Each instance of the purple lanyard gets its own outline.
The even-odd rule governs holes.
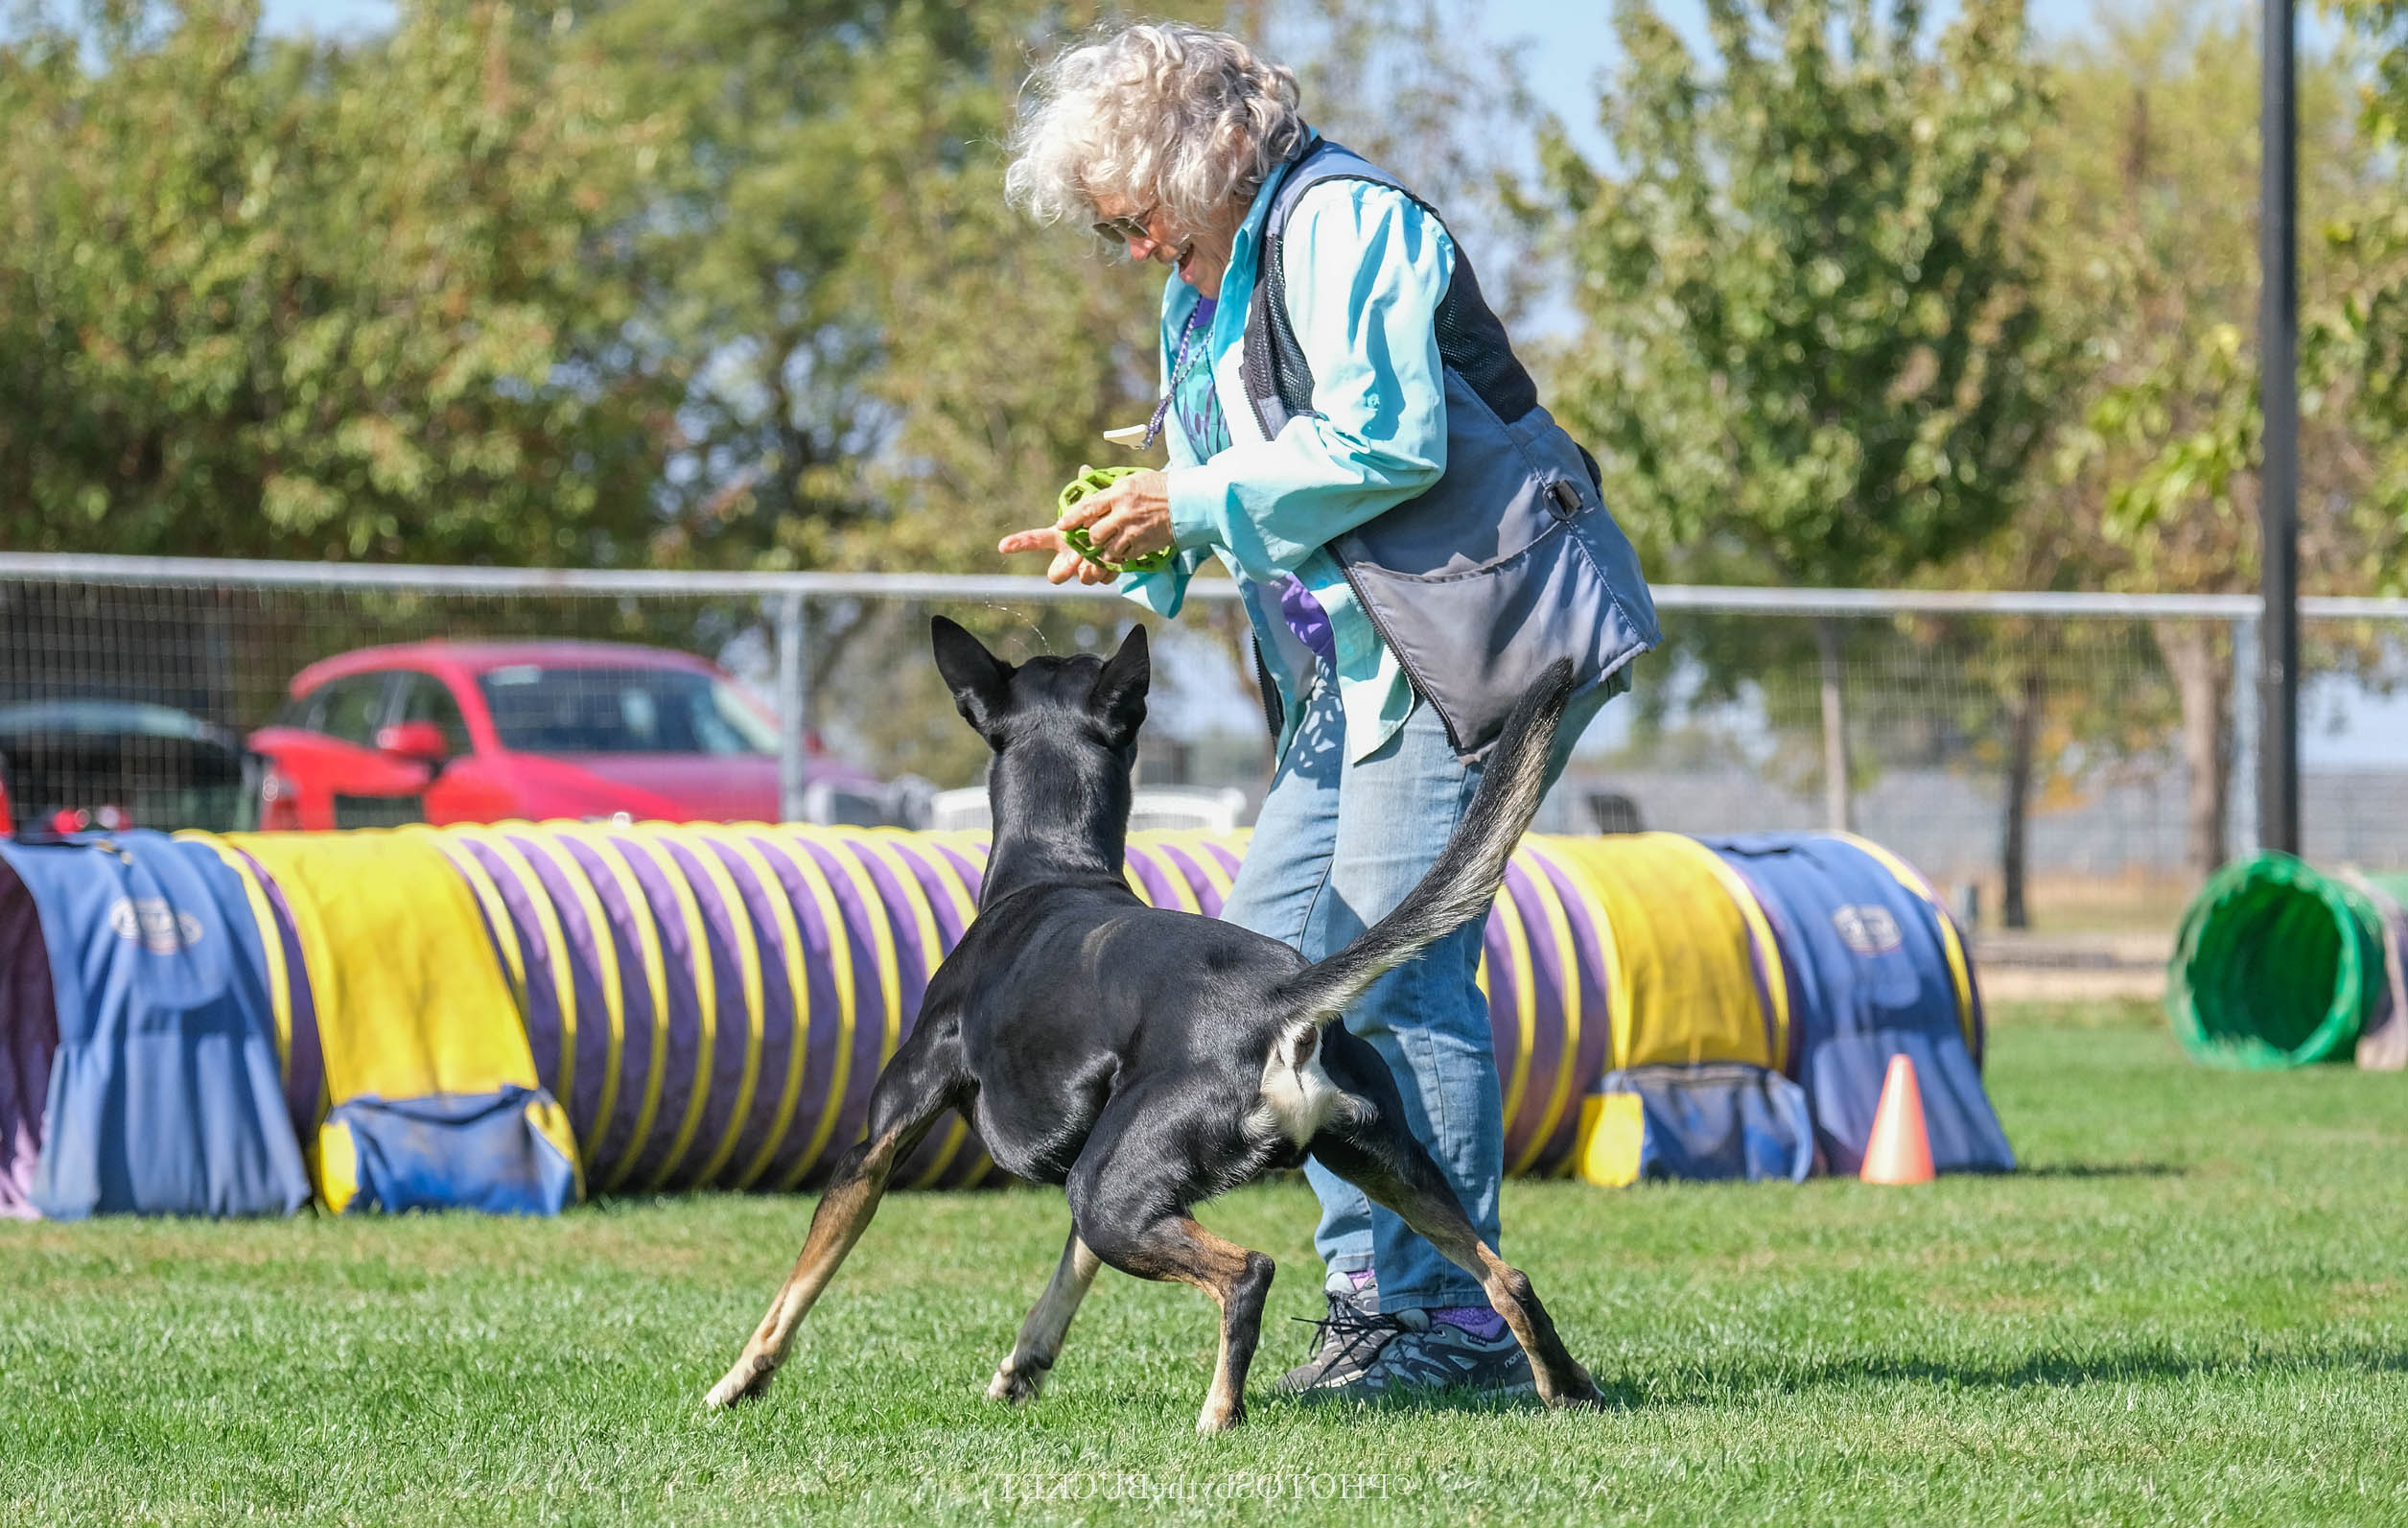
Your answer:
[[[1201,299],[1191,310],[1183,325],[1167,386],[1151,418],[1139,450],[1150,449],[1160,435],[1177,391],[1189,370],[1188,350],[1196,326],[1196,320],[1207,304]],[[1200,350],[1197,358],[1201,360],[1204,352]]]

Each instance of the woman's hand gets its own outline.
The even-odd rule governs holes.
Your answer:
[[[1121,564],[1173,546],[1166,475],[1157,469],[1136,472],[1079,503],[1054,526],[1017,531],[1001,539],[997,550],[1004,554],[1043,550],[1055,553],[1045,577],[1059,585],[1075,577],[1086,584],[1109,583],[1115,576],[1083,557],[1061,539],[1061,529],[1085,528],[1099,554]]]

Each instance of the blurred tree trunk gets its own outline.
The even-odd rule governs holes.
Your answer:
[[[2008,929],[2028,928],[2026,886],[2028,860],[2028,813],[2046,693],[2046,670],[2038,660],[2026,664],[2020,684],[2008,701],[2009,750],[2005,787],[2005,811],[2001,850],[2001,925]]]
[[[2225,860],[2231,761],[2227,740],[2228,701],[2233,679],[2231,651],[2214,625],[2200,621],[2154,623],[2153,634],[2176,684],[2181,709],[2182,755],[2188,780],[2185,813],[2187,867],[2200,879],[2211,875]]]
[[[1852,832],[1854,825],[1843,693],[1842,632],[1837,619],[1826,618],[1816,623],[1820,654],[1824,789],[1827,829],[1834,832]]]

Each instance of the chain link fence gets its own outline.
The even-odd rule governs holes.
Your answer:
[[[947,614],[1011,658],[1105,648],[1139,611],[1110,595],[1010,576],[585,573],[0,554],[0,768],[19,823],[326,826],[463,817],[660,815],[922,823],[972,811],[986,751],[953,714],[927,654],[927,618]],[[1700,834],[1848,826],[1899,851],[1947,886],[1978,923],[2086,928],[2166,923],[2208,861],[2254,842],[2255,599],[1670,588],[1656,591],[1668,641],[1585,737],[1539,824],[1556,833],[1665,829]],[[2408,601],[2304,601],[2303,833],[2312,860],[2408,867]],[[1200,578],[1181,621],[1156,624],[1156,681],[1138,779],[1159,822],[1250,820],[1272,766],[1241,615],[1227,584]]]

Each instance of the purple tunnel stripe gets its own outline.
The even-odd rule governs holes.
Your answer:
[[[797,997],[789,983],[787,939],[769,899],[783,899],[783,888],[773,882],[765,886],[752,864],[715,835],[709,844],[743,901],[742,915],[749,919],[759,953],[761,987],[760,1045],[753,1097],[736,1136],[736,1146],[714,1181],[734,1185],[767,1143],[787,1082],[792,1059],[805,1042]],[[802,1101],[799,1091],[794,1101],[798,1111]],[[807,970],[807,958],[798,958]]]
[[[524,1024],[540,1084],[557,1099],[561,1092],[559,1070],[563,1020],[552,974],[560,953],[550,948],[526,884],[502,857],[486,845],[464,837],[455,839],[484,870],[502,901],[526,969]],[[487,927],[499,949],[505,932]],[[482,898],[476,899],[480,917],[490,917]]]
[[[1180,909],[1181,901],[1173,889],[1172,872],[1162,865],[1152,851],[1152,846],[1141,847],[1133,845],[1125,851],[1125,862],[1134,873],[1144,901],[1153,907],[1163,909]]]
[[[578,1019],[573,1095],[560,1100],[569,1112],[578,1140],[591,1140],[610,1063],[610,1026],[597,941],[614,937],[609,929],[592,927],[584,902],[571,885],[551,852],[558,842],[547,836],[538,844],[532,835],[513,834],[506,838],[534,872],[539,886],[549,903],[564,945],[559,956],[568,964]],[[593,890],[590,877],[578,876]]]
[[[1564,909],[1570,927],[1581,1023],[1567,1104],[1549,1138],[1531,1163],[1531,1172],[1546,1176],[1567,1162],[1578,1144],[1581,1100],[1595,1088],[1606,1070],[1611,1045],[1611,1011],[1598,909],[1562,867],[1533,855],[1524,857],[1531,868],[1547,877]]]
[[[736,924],[740,919],[757,949],[761,944],[746,908],[728,905],[719,884],[703,868],[692,844],[664,835],[651,837],[651,846],[684,881],[698,911],[714,979],[715,1023],[709,1076],[704,1081],[704,1104],[682,1158],[673,1165],[670,1183],[681,1186],[699,1182],[699,1174],[710,1164],[736,1114],[748,1060],[759,1066],[752,1043],[754,1017],[747,1004],[747,988]]]
[[[1566,972],[1557,947],[1555,926],[1545,900],[1531,884],[1532,864],[1527,857],[1517,857],[1508,866],[1502,894],[1512,896],[1520,913],[1531,966],[1530,976],[1536,993],[1540,1022],[1534,1024],[1533,1050],[1517,1126],[1525,1147],[1542,1131],[1553,1129],[1548,1115],[1557,1081],[1569,1060],[1563,1053]]]
[[[968,892],[975,902],[982,892],[985,862],[985,851],[983,845],[974,850],[959,846],[948,838],[935,841],[929,845],[931,851],[961,873]]]
[[[897,856],[913,874],[930,905],[944,945],[940,959],[959,944],[968,924],[958,903],[958,895],[967,894],[974,913],[977,880],[976,876],[947,875],[945,859],[933,846],[899,837],[887,840]]]
[[[814,834],[798,835],[791,841],[813,861],[827,881],[842,915],[853,949],[854,991],[854,1021],[849,1072],[838,1113],[821,1157],[810,1164],[807,1183],[832,1164],[833,1155],[862,1138],[866,1130],[869,1096],[881,1063],[888,985],[895,979],[881,966],[871,932],[871,920],[885,915],[866,909],[856,885],[857,863],[835,845]]]
[[[696,1090],[709,1088],[709,1080],[698,1075],[702,1036],[697,983],[704,978],[701,962],[714,960],[709,948],[695,949],[696,932],[669,885],[656,844],[629,832],[612,835],[648,905],[659,934],[668,1004],[667,1043],[664,1054],[652,1061],[660,1069],[658,1101],[645,1139],[637,1149],[629,1182],[646,1186],[671,1165],[671,1154],[681,1150],[677,1138]]]
[[[888,861],[855,835],[844,834],[838,840],[840,850],[866,875],[886,911],[896,953],[901,1018],[900,1035],[907,1035],[915,1023],[922,996],[943,953],[926,948],[918,904],[907,894]]]
[[[1189,886],[1201,912],[1205,916],[1218,917],[1223,904],[1221,896],[1199,862],[1199,852],[1191,851],[1190,846],[1168,843],[1159,843],[1153,846],[1156,852]]]
[[[297,1138],[305,1143],[315,1140],[319,1119],[319,1105],[325,1090],[323,1053],[315,999],[299,939],[297,926],[283,891],[258,860],[235,847],[260,886],[277,925],[275,932],[284,957],[291,1019],[291,1055],[287,1058],[285,1098]]]
[[[616,1097],[598,1147],[586,1164],[589,1182],[605,1183],[618,1174],[639,1143],[635,1140],[649,1069],[654,1065],[653,1041],[656,1019],[643,946],[635,922],[638,913],[630,905],[618,878],[605,866],[600,850],[564,835],[552,841],[583,875],[603,910],[618,963],[623,1027]]]
[[[763,833],[747,831],[746,835],[778,879],[780,889],[791,905],[804,946],[804,964],[809,998],[809,1027],[804,1038],[807,1046],[800,1095],[793,1116],[757,1183],[775,1186],[795,1172],[829,1109],[828,1093],[833,1078],[841,1023],[834,952],[836,940],[846,940],[851,953],[851,931],[843,928],[831,930],[798,858],[803,852]],[[857,997],[851,1005],[857,1014],[860,1004]]]

